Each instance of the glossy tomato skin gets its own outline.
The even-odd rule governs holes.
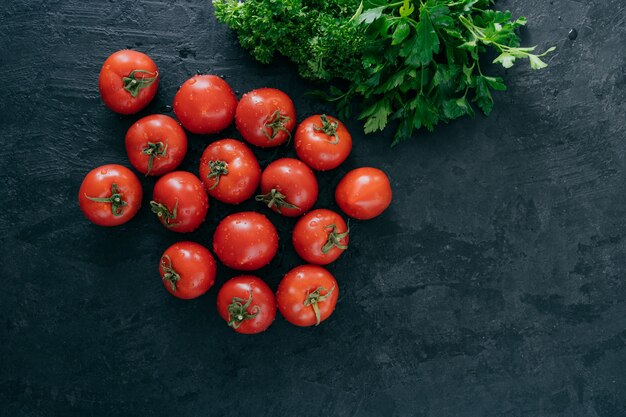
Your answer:
[[[235,119],[237,129],[245,140],[254,145],[261,147],[276,147],[288,141],[296,123],[296,113],[294,104],[287,94],[277,89],[269,88],[260,88],[244,94],[237,107]]]
[[[159,272],[166,289],[169,293],[178,298],[183,299],[191,299],[199,297],[208,291],[214,285],[216,274],[216,263],[212,255],[207,248],[195,242],[183,241],[171,245],[163,254],[159,263]]]
[[[223,139],[212,143],[205,150],[201,158],[199,172],[202,180],[210,196],[222,202],[229,204],[239,204],[252,196],[259,185],[261,175],[261,171],[258,161],[250,149],[242,142],[232,139]]]
[[[159,78],[157,65],[145,54],[131,50],[121,50],[110,55],[103,64],[98,81],[100,94],[105,105],[114,112],[122,114],[134,114],[146,107],[154,97],[158,88]],[[132,93],[125,89],[124,78],[132,76],[133,70],[136,81],[141,88],[137,88],[137,93],[134,98]]]
[[[175,171],[165,175],[159,179],[155,185],[151,203],[152,211],[156,213],[162,224],[171,231],[182,233],[191,232],[201,225],[205,219],[209,206],[208,197],[201,181],[193,174],[183,171]],[[176,216],[173,215],[176,208]]]
[[[315,115],[307,118],[298,126],[295,136],[295,147],[298,157],[314,170],[323,171],[334,169],[340,165],[346,160],[350,153],[352,148],[352,139],[350,134],[344,124],[337,119],[330,116],[322,115]]]
[[[292,241],[297,254],[308,263],[319,265],[326,265],[336,260],[347,248],[349,241],[348,228],[344,220],[339,214],[327,209],[318,209],[310,212],[303,216],[297,223],[294,228],[292,235]]]
[[[184,83],[175,95],[173,109],[178,119],[184,128],[195,134],[213,134],[222,131],[232,123],[237,105],[237,99],[230,86],[220,77],[213,75],[195,75]]]
[[[323,299],[317,302],[320,316],[319,322],[326,320],[334,311],[339,293],[338,285],[335,279],[326,269],[316,265],[302,265],[293,269],[286,274],[279,285],[276,296],[278,308],[285,319],[294,325],[303,327],[317,325],[318,323],[313,305],[304,305],[309,295],[317,292]]]
[[[159,176],[172,171],[178,167],[184,158],[187,150],[187,137],[181,126],[171,117],[159,114],[143,117],[132,125],[127,132],[125,139],[125,144],[128,157],[132,165],[140,172],[145,175]],[[152,159],[152,165],[150,168],[150,159]]]
[[[275,227],[264,215],[254,212],[240,212],[228,216],[221,221],[215,231],[213,241],[214,252],[224,265],[237,270],[250,271],[258,269],[268,264],[276,255],[278,247],[278,237]]]
[[[128,222],[140,209],[143,194],[141,185],[136,175],[129,169],[123,166],[115,164],[108,164],[94,169],[85,176],[78,193],[79,205],[81,210],[87,218],[96,225],[105,226],[116,226]],[[121,200],[119,205],[112,202],[94,201],[91,199],[110,199],[114,195],[116,190]],[[112,213],[115,209],[116,214]]]
[[[250,275],[241,275],[233,278],[227,281],[220,290],[217,297],[217,307],[219,315],[237,332],[243,334],[256,334],[264,331],[272,324],[275,319],[276,313],[276,303],[274,295],[272,291],[266,283],[258,277]],[[229,312],[229,305],[235,303],[236,309],[240,311],[245,319],[240,321]],[[249,305],[242,309],[249,300]]]
[[[266,167],[261,176],[261,189],[262,195],[257,197],[257,201],[262,201],[272,208],[276,212],[288,217],[294,217],[302,215],[312,208],[316,201],[318,196],[318,184],[314,173],[304,162],[291,158],[282,158],[271,163]],[[272,199],[272,195],[277,196],[277,192],[285,198]]]
[[[342,179],[337,186],[335,192],[335,199],[341,210],[349,216],[356,219],[365,220],[371,219],[381,214],[390,205],[392,198],[392,192],[389,180],[386,174],[382,171],[378,169],[369,167],[362,167],[348,172]]]

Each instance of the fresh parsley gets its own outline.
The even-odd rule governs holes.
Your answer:
[[[213,0],[217,18],[237,31],[240,43],[260,62],[269,63],[277,53],[286,56],[298,65],[301,76],[308,79],[325,81],[346,80],[344,90],[334,85],[317,95],[335,103],[341,117],[349,116],[356,104],[366,133],[382,131],[391,121],[395,121],[394,145],[412,136],[415,131],[424,128],[431,130],[440,122],[446,122],[466,115],[473,116],[476,108],[488,115],[493,109],[492,90],[501,91],[507,89],[502,78],[485,74],[480,65],[480,58],[490,49],[496,52],[495,62],[509,69],[518,59],[528,59],[532,69],[546,68],[543,57],[556,48],[551,48],[540,54],[535,53],[536,47],[521,47],[516,30],[527,23],[524,18],[513,19],[510,12],[493,10],[493,0],[405,0],[397,1],[375,0],[334,0],[322,2],[311,0]]]

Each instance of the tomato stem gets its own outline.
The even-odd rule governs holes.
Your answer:
[[[331,144],[339,144],[339,137],[337,131],[338,126],[338,122],[329,120],[325,114],[322,114],[320,117],[322,124],[321,126],[314,125],[313,130],[320,131],[329,136],[333,136],[335,139],[329,142]]]
[[[153,72],[145,70],[132,70],[128,76],[122,78],[124,89],[130,93],[133,98],[136,98],[141,90],[153,84],[158,78],[158,71]],[[155,74],[151,77],[143,77],[139,78],[135,75],[138,73],[147,74]]]
[[[252,290],[250,290],[248,299],[247,300],[237,297],[233,297],[231,303],[228,307],[229,318],[228,319],[228,325],[236,329],[246,320],[251,319],[257,316],[260,312],[260,308],[256,305],[252,307],[251,312],[247,312],[252,302]]]
[[[164,204],[154,201],[150,201],[151,209],[153,213],[157,214],[158,217],[164,221],[167,227],[173,227],[177,225],[177,223],[173,223],[172,220],[176,220],[177,216],[178,200],[176,200],[176,203],[172,212],[170,212],[168,208]]]
[[[282,214],[281,208],[285,208],[294,209],[300,210],[300,207],[290,203],[285,200],[286,196],[276,189],[274,188],[268,193],[255,196],[255,200],[259,202],[263,202],[270,208],[276,207],[277,212]]]
[[[148,169],[145,175],[149,175],[152,169],[153,165],[154,159],[166,156],[168,146],[167,142],[164,146],[163,142],[151,143],[153,142],[148,142],[147,147],[142,150],[142,154],[149,155],[148,165]]]
[[[111,203],[111,211],[114,216],[120,216],[122,213],[122,208],[127,206],[127,202],[124,201],[120,192],[117,184],[113,183],[111,187],[111,196],[102,198],[90,197],[85,194],[86,198],[92,201],[102,203]]]
[[[350,232],[349,225],[346,231],[342,233],[338,233],[336,224],[330,224],[324,228],[331,230],[329,234],[327,242],[323,246],[321,250],[323,254],[327,254],[333,247],[336,247],[343,250],[347,250],[348,246],[340,243],[341,240],[348,236]]]
[[[286,132],[290,140],[291,136],[290,131],[286,128],[285,124],[291,120],[289,116],[282,115],[277,108],[267,121],[264,126],[271,131],[271,135],[265,130],[262,131],[269,141],[273,141],[276,137],[280,131]]]
[[[307,292],[306,298],[304,302],[304,306],[312,306],[314,311],[317,322],[316,321],[316,326],[320,324],[321,320],[318,304],[323,301],[330,297],[335,288],[334,286],[328,291],[323,287],[319,287],[311,293]],[[327,292],[323,295],[321,295],[322,290]]]
[[[176,283],[181,279],[179,274],[174,270],[171,259],[168,255],[164,255],[161,259],[161,266],[164,272],[162,279],[165,281],[169,282],[172,289],[175,293],[177,290]]]
[[[208,189],[211,190],[215,189],[218,185],[220,181],[221,176],[229,174],[228,167],[228,163],[224,161],[218,160],[211,160],[207,163],[211,171],[207,176],[208,179],[213,178],[215,179],[215,183]]]

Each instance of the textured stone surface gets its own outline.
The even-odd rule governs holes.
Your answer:
[[[281,318],[264,334],[248,338],[234,334],[215,313],[216,287],[199,300],[184,302],[172,298],[162,287],[155,268],[162,250],[182,237],[164,231],[147,208],[154,179],[144,179],[145,205],[133,222],[112,230],[89,225],[78,209],[76,194],[84,173],[103,163],[128,163],[123,146],[124,132],[134,121],[170,103],[179,85],[197,70],[220,74],[239,92],[270,85],[282,89],[294,97],[300,117],[330,109],[301,95],[311,87],[298,79],[290,65],[258,66],[238,45],[233,34],[213,20],[209,1],[15,0],[0,4],[0,123],[2,127],[0,177],[4,195],[0,220],[2,280],[0,303],[0,415],[5,416],[468,416],[626,416],[626,103],[626,3],[622,0],[506,0],[498,4],[530,19],[523,35],[525,44],[559,47],[546,70],[534,73],[524,64],[506,73],[509,91],[497,94],[493,117],[460,120],[391,151],[383,137],[363,137],[356,121],[347,121],[355,136],[355,150],[344,167],[318,176],[323,189],[317,206],[335,208],[331,189],[348,169],[369,164],[389,172],[396,197],[386,214],[370,222],[354,222],[350,250],[330,269],[340,282],[341,296],[334,316],[317,329],[296,329]],[[138,116],[121,117],[108,111],[98,99],[97,76],[102,62],[113,51],[128,47],[149,53],[163,73],[155,102]],[[281,235],[281,256],[259,273],[275,289],[283,273],[299,263],[290,246],[289,232],[295,221],[271,215]],[[210,246],[213,229],[230,208],[213,202],[206,224],[187,238]],[[190,136],[190,149],[182,168],[195,172],[201,151],[214,138]],[[263,166],[276,155],[293,155],[293,150],[256,151]],[[221,267],[217,285],[235,273]],[[575,42],[567,38],[571,27],[579,32]],[[249,202],[240,209],[262,209]],[[221,136],[238,136],[232,127]]]

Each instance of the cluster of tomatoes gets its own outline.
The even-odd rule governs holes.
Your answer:
[[[154,186],[151,208],[166,229],[180,233],[192,232],[205,220],[209,205],[209,197],[226,204],[236,205],[252,197],[278,214],[291,217],[301,216],[292,233],[293,246],[298,254],[307,264],[294,268],[284,276],[275,295],[263,280],[253,275],[241,275],[226,281],[217,295],[217,311],[230,326],[240,333],[258,333],[268,328],[275,318],[277,308],[288,321],[299,326],[317,325],[332,314],[338,297],[338,285],[334,277],[321,266],[335,261],[348,247],[349,227],[340,215],[328,209],[312,209],[318,197],[318,184],[313,170],[323,171],[336,168],[349,156],[353,140],[343,123],[330,116],[316,115],[306,118],[296,129],[293,139],[298,159],[278,158],[262,170],[254,154],[243,141],[223,138],[208,145],[201,156],[198,175],[176,170],[188,150],[185,129],[196,134],[215,134],[229,126],[234,119],[241,136],[250,144],[261,147],[275,147],[289,142],[296,127],[295,107],[290,98],[280,90],[269,88],[258,89],[245,94],[239,102],[229,85],[221,78],[213,75],[196,75],[185,82],[175,95],[173,109],[178,121],[166,115],[156,114],[142,118],[129,128],[125,140],[128,159],[135,169],[144,175],[161,176]],[[223,264],[235,270],[254,271],[268,264],[278,252],[278,237],[275,227],[265,215],[255,212],[238,212],[223,218],[213,234],[213,251]],[[80,207],[87,218],[97,225],[114,226],[128,222],[139,210],[142,199],[142,187],[136,175],[129,169],[120,165],[112,164],[96,168],[85,176],[78,195]],[[158,68],[146,54],[124,49],[113,54],[105,61],[99,77],[99,88],[103,101],[111,110],[123,114],[132,114],[144,108],[155,97],[159,80]],[[216,262],[210,251],[198,243],[183,241],[170,246],[160,258],[159,271],[166,290],[180,299],[195,298],[207,292],[215,282]],[[378,169],[365,167],[349,171],[335,189],[335,199],[343,212],[356,219],[370,219],[382,213],[391,202],[391,189],[387,176]]]

